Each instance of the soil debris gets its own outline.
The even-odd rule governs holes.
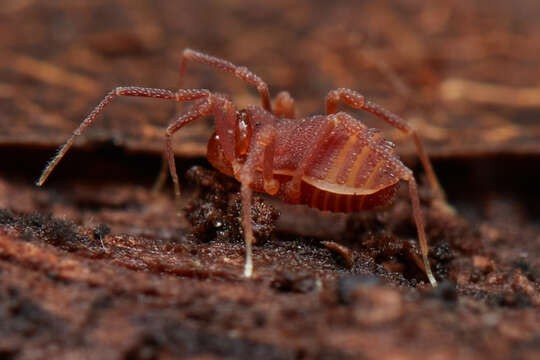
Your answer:
[[[196,183],[197,187],[194,197],[190,200],[185,208],[186,217],[191,225],[194,237],[205,242],[216,239],[221,240],[243,241],[243,233],[240,216],[241,208],[241,203],[239,191],[239,184],[234,180],[214,170],[206,169],[200,166],[193,166],[186,174],[187,178]],[[254,196],[253,204],[251,210],[254,234],[257,242],[263,242],[270,238],[276,229],[275,223],[280,214],[277,210],[263,201],[260,196]]]

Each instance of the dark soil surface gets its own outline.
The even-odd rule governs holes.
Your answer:
[[[536,359],[540,353],[540,87],[540,4],[536,1],[489,1],[373,2],[344,3],[301,1],[244,2],[236,1],[93,1],[89,3],[29,0],[8,2],[0,8],[0,253],[0,358],[15,359],[420,359]],[[350,86],[409,120],[421,134],[456,216],[431,206],[431,196],[409,140],[374,119],[352,112],[371,126],[381,127],[398,145],[398,152],[418,176],[432,266],[440,286],[433,290],[417,264],[418,248],[406,185],[399,190],[394,204],[386,210],[348,215],[326,213],[299,206],[290,206],[262,195],[255,200],[252,215],[259,242],[254,247],[254,278],[243,279],[244,250],[237,182],[213,171],[203,155],[214,121],[205,119],[175,136],[184,215],[177,216],[170,185],[155,193],[151,187],[159,171],[164,129],[176,110],[175,104],[141,99],[117,99],[79,140],[42,189],[33,185],[48,158],[107,91],[118,84],[174,88],[182,48],[193,47],[249,67],[269,83],[272,95],[285,88],[296,98],[298,115],[323,112],[323,99],[329,89]],[[188,68],[185,86],[228,92],[239,106],[258,102],[256,91],[238,81],[195,65]]]

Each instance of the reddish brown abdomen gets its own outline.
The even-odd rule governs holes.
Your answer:
[[[338,212],[350,212],[364,210],[391,204],[402,174],[398,170],[401,163],[394,153],[392,144],[384,140],[378,132],[369,129],[357,120],[346,114],[338,114],[338,120],[329,125],[327,118],[323,116],[314,117],[281,124],[284,128],[280,129],[279,134],[288,134],[278,140],[275,159],[275,173],[284,185],[288,181],[287,176],[291,177],[306,157],[305,174],[302,176],[301,195],[299,199],[290,198],[283,185],[279,195],[286,202],[303,204],[323,210]],[[310,157],[310,143],[319,139]],[[287,152],[295,154],[287,157]],[[312,134],[306,138],[306,134]]]

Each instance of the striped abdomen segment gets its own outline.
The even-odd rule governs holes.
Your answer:
[[[385,205],[391,201],[400,179],[404,177],[402,164],[394,153],[393,144],[383,139],[379,132],[367,128],[351,116],[341,112],[334,123],[334,127],[322,138],[311,157],[305,173],[302,177],[301,203],[324,210],[344,212],[357,211]]]
[[[354,212],[387,205],[391,203],[399,183],[399,179],[394,173],[391,161],[384,157],[368,144],[360,140],[355,136],[351,136],[335,155],[328,158],[332,160],[309,172],[303,177],[301,203],[323,210],[338,212]],[[329,169],[321,177],[323,167]],[[318,175],[318,178],[312,175]]]
[[[356,211],[384,205],[390,202],[400,179],[407,179],[409,170],[403,165],[394,153],[393,144],[383,139],[379,132],[369,129],[358,120],[345,113],[338,113],[330,116],[318,116],[296,120],[284,120],[277,124],[279,128],[274,163],[274,174],[282,184],[282,188],[278,196],[288,203],[299,203],[325,210],[336,211]],[[301,168],[301,191],[300,198],[293,197],[286,191],[287,185],[298,173]]]
[[[303,182],[300,203],[311,207],[334,212],[345,212],[343,213],[356,212],[386,206],[392,203],[394,195],[398,188],[399,183],[391,185],[374,193],[365,195],[354,195],[340,194],[319,189],[310,184]]]
[[[403,166],[395,154],[391,143],[383,139],[379,132],[368,129],[364,126],[359,126],[359,122],[353,118],[348,116],[343,118],[320,144],[310,162],[303,177],[304,182],[323,191],[345,195],[370,195],[397,183],[403,174],[401,174]],[[320,200],[314,199],[313,204],[317,204]],[[322,202],[323,207],[327,201]],[[315,198],[319,194],[314,193]]]

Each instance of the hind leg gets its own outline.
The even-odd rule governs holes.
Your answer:
[[[421,211],[416,181],[412,175],[408,181],[409,190],[412,206],[413,212],[413,216],[416,224],[418,236],[421,252],[426,274],[430,282],[433,287],[437,287],[437,282],[432,272],[428,257],[429,248],[428,248],[423,219]]]
[[[353,90],[344,88],[339,88],[329,92],[326,98],[326,114],[334,114],[337,110],[337,104],[342,101],[349,106],[356,109],[360,109],[371,113],[396,128],[408,134],[412,135],[422,164],[425,169],[430,185],[438,199],[445,202],[445,194],[438,180],[428,156],[425,150],[422,142],[415,129],[399,116],[385,109],[377,104],[365,99],[363,95]]]

